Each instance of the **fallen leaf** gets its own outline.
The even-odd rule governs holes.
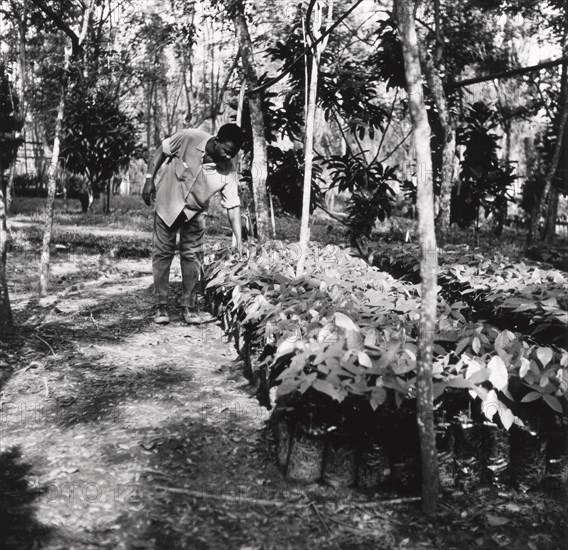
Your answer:
[[[486,514],[486,519],[489,526],[501,526],[506,524],[510,522],[510,520],[509,519],[504,517],[491,514]]]

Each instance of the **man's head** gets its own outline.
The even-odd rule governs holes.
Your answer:
[[[237,154],[241,147],[244,139],[241,128],[236,124],[230,123],[220,127],[214,142],[213,158],[216,162],[229,160]]]

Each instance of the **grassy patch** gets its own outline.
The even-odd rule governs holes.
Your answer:
[[[153,211],[143,203],[141,197],[137,195],[125,196],[112,196],[111,211],[108,215],[103,211],[104,203],[102,199],[95,201],[91,211],[82,214],[79,200],[69,200],[66,209],[62,199],[57,199],[55,204],[54,221],[55,226],[94,226],[102,228],[136,231],[152,231]],[[43,218],[43,213],[46,199],[34,197],[15,197],[10,218],[16,221],[41,222]]]

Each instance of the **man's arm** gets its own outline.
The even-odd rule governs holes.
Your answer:
[[[243,253],[242,232],[241,223],[241,217],[240,206],[227,209],[227,215],[233,232],[235,236],[236,242],[237,251],[241,260]]]
[[[147,206],[151,206],[152,201],[155,200],[156,189],[154,181],[157,173],[167,157],[164,153],[161,145],[156,151],[153,160],[151,170],[150,167],[146,176],[146,180],[143,188],[142,195],[143,199]]]

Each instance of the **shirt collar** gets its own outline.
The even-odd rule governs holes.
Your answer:
[[[211,137],[210,135],[205,137],[196,145],[196,149],[202,152],[201,158],[203,158],[205,154],[205,148],[207,143],[212,136]]]

